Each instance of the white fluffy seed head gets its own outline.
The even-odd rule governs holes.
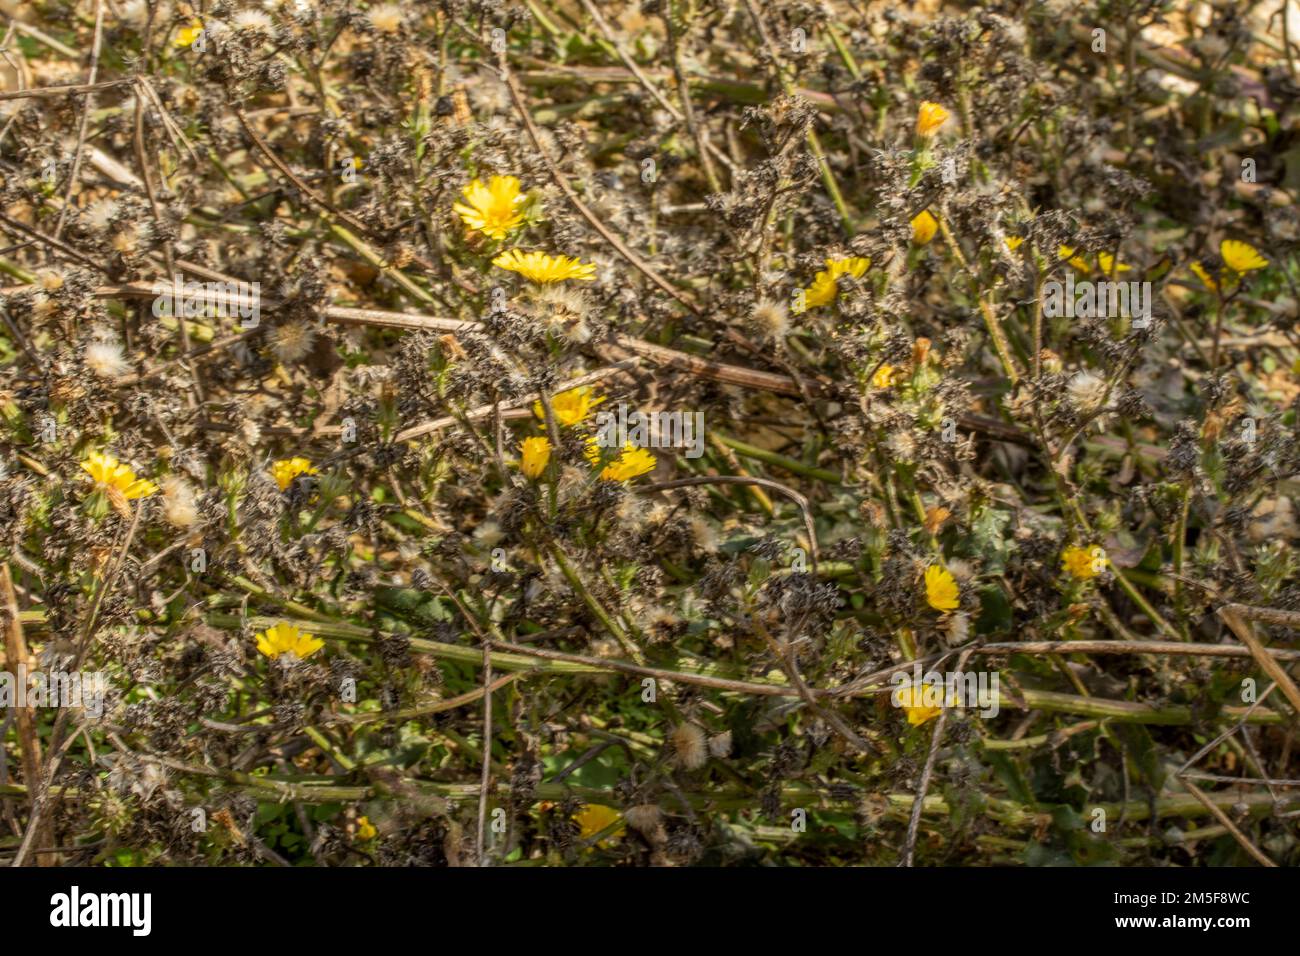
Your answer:
[[[367,18],[371,26],[379,33],[396,34],[402,29],[404,19],[400,5],[396,4],[383,4],[371,7],[367,14]]]
[[[83,220],[87,228],[97,233],[103,233],[109,231],[113,220],[120,210],[119,204],[111,199],[100,199],[88,206],[83,213]]]
[[[124,375],[129,369],[129,365],[125,358],[121,344],[113,340],[96,340],[87,345],[84,354],[84,363],[93,373],[104,378],[114,378]]]
[[[756,304],[751,315],[751,323],[757,336],[764,341],[781,341],[789,331],[789,319],[787,306],[781,303],[763,299]]]
[[[272,19],[265,12],[255,9],[249,8],[238,11],[231,19],[231,25],[237,32],[269,33],[273,25]]]
[[[270,349],[278,360],[284,363],[295,363],[306,357],[312,350],[315,340],[315,330],[305,322],[292,320],[283,323],[270,330],[268,334]]]
[[[1088,371],[1080,371],[1071,378],[1067,386],[1067,392],[1071,401],[1081,412],[1088,413],[1095,411],[1100,408],[1105,399],[1106,393],[1106,383],[1104,379]]]
[[[694,724],[685,723],[675,728],[669,737],[676,757],[682,769],[694,770],[703,766],[708,761],[709,753],[705,732]]]
[[[159,482],[162,494],[164,519],[178,529],[187,529],[196,523],[198,516],[198,509],[194,491],[184,479],[174,475],[168,475]]]

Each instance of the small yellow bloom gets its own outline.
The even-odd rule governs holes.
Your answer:
[[[896,370],[893,365],[883,364],[872,377],[872,385],[877,388],[889,388],[893,383],[894,375]]]
[[[127,500],[132,500],[147,497],[157,492],[157,485],[146,479],[138,479],[130,467],[121,463],[111,454],[95,452],[90,452],[86,460],[80,463],[81,468],[88,473],[98,486]]]
[[[287,623],[281,622],[256,636],[257,650],[268,658],[275,659],[286,653],[292,653],[303,660],[323,647],[323,641],[306,632],[300,631],[298,627]]]
[[[1119,273],[1131,271],[1131,267],[1122,263],[1116,263],[1114,256],[1106,252],[1102,252],[1098,254],[1098,261],[1102,273],[1109,277]]]
[[[607,837],[600,841],[600,846],[606,846],[614,839],[620,836],[626,831],[621,822],[621,816],[617,810],[600,804],[585,804],[581,810],[575,814],[573,819],[581,827],[581,839],[588,840],[616,822],[620,822],[620,826]]]
[[[551,256],[539,251],[521,252],[517,249],[511,249],[493,258],[493,264],[501,268],[521,274],[530,281],[541,284],[560,282],[571,279],[591,281],[595,278],[595,264],[582,263],[579,259],[561,255]]]
[[[198,20],[192,22],[190,26],[185,27],[180,30],[173,42],[174,46],[179,48],[188,47],[194,42],[203,31],[204,27]]]
[[[546,468],[549,461],[551,450],[551,445],[547,437],[537,436],[524,438],[522,443],[520,467],[524,475],[531,479],[538,479]]]
[[[1068,264],[1078,272],[1085,275],[1090,274],[1091,268],[1085,259],[1080,256],[1075,256],[1075,249],[1061,244],[1058,248],[1058,255],[1060,259],[1068,260]]]
[[[926,570],[924,575],[927,602],[933,609],[943,612],[953,611],[959,607],[959,588],[951,572],[941,565],[931,565]]]
[[[520,181],[515,176],[493,176],[486,187],[478,178],[472,181],[463,189],[464,202],[454,203],[453,210],[468,228],[479,231],[495,240],[503,240],[509,232],[523,223],[522,207],[526,201],[526,196],[522,194]]]
[[[286,460],[278,460],[271,465],[271,473],[281,491],[287,490],[297,477],[304,474],[315,475],[319,473],[307,458],[296,457]]]
[[[1267,267],[1268,261],[1252,246],[1244,242],[1233,240],[1223,240],[1220,246],[1220,254],[1227,268],[1238,274]]]
[[[359,816],[356,821],[356,833],[359,840],[363,842],[369,841],[373,839],[377,836],[377,830],[366,816]]]
[[[893,694],[895,704],[905,709],[909,726],[920,726],[941,713],[944,687],[940,685],[927,686],[924,681],[919,684],[907,684],[896,689]],[[955,692],[949,695],[949,706],[955,706],[957,701]],[[926,704],[927,695],[931,702]]]
[[[1094,578],[1103,572],[1109,562],[1104,549],[1098,546],[1087,547],[1069,546],[1062,552],[1062,570],[1069,573],[1074,579],[1086,581]]]
[[[626,481],[652,471],[656,466],[656,460],[653,454],[628,442],[624,447],[618,459],[606,466],[601,472],[599,477],[604,480],[617,481]]]
[[[1217,291],[1218,287],[1217,283],[1199,261],[1193,261],[1188,268],[1212,291]]]
[[[938,229],[938,222],[928,210],[924,210],[911,220],[913,233],[913,243],[919,246],[924,246],[932,240]]]
[[[861,278],[870,267],[871,259],[862,257],[852,257],[841,259],[826,259],[827,269],[817,273],[812,284],[804,292],[803,309],[796,307],[795,312],[801,312],[811,308],[822,307],[834,301],[838,291],[838,281],[842,276],[849,275],[855,278]]]
[[[1009,251],[1014,252],[1023,244],[1024,240],[1022,237],[1013,236],[1004,238],[1004,244]]]
[[[552,407],[556,418],[559,423],[566,426],[574,426],[586,420],[593,408],[605,400],[604,396],[596,397],[591,386],[584,385],[555,395],[552,400]],[[536,401],[533,407],[535,415],[540,419],[544,419],[545,415],[541,401]]]
[[[942,105],[929,101],[923,101],[920,106],[916,121],[915,131],[918,136],[925,138],[932,136],[947,120],[950,114]]]

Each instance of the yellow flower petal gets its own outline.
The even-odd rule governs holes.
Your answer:
[[[522,443],[520,467],[525,476],[531,479],[538,479],[546,469],[551,453],[551,445],[548,439],[542,436],[532,436],[524,439]]]
[[[595,278],[595,265],[566,256],[551,256],[539,251],[523,252],[512,248],[493,259],[493,264],[500,268],[519,273],[531,282],[542,284],[565,281],[569,279],[591,281]]]
[[[453,209],[467,227],[498,241],[505,239],[508,233],[522,224],[523,220],[522,208],[528,198],[522,194],[520,181],[515,176],[493,176],[486,186],[477,178],[465,186],[462,194],[464,201],[455,203]]]
[[[919,246],[924,246],[932,240],[938,229],[938,222],[928,210],[924,210],[911,220],[913,232],[913,243]]]
[[[926,138],[932,136],[947,120],[950,114],[942,105],[929,101],[923,101],[919,107],[915,129],[917,135]]]
[[[1220,254],[1226,266],[1234,272],[1241,273],[1266,268],[1269,262],[1252,246],[1247,243],[1236,240],[1224,240],[1220,246]]]
[[[955,610],[960,606],[959,588],[951,572],[940,564],[927,567],[924,577],[927,603],[934,609],[943,612]]]

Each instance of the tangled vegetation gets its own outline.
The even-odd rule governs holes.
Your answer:
[[[1298,6],[1270,0],[916,0],[457,0],[362,4],[333,0],[37,0],[3,3],[0,110],[0,592],[5,624],[0,705],[0,862],[22,865],[1286,865],[1300,861],[1296,746],[1300,436]],[[33,672],[79,676],[80,700],[17,696]]]

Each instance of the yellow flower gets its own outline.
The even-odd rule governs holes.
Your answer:
[[[653,454],[628,442],[624,447],[618,459],[605,467],[600,474],[601,479],[613,481],[626,481],[652,471],[656,465],[656,460]]]
[[[1014,252],[1023,244],[1024,240],[1022,237],[1006,237],[1004,240],[1005,245],[1009,251]]]
[[[584,452],[584,456],[589,463],[593,466],[600,464],[602,459],[602,448],[596,435],[591,435],[586,438]],[[1300,362],[1299,358],[1296,362]]]
[[[827,305],[835,300],[838,289],[838,279],[845,275],[850,275],[854,278],[860,278],[869,269],[871,262],[870,258],[856,257],[840,259],[826,259],[827,269],[817,273],[812,284],[804,292],[803,308],[796,307],[795,311],[800,312]]]
[[[1109,562],[1104,549],[1098,546],[1087,547],[1071,546],[1065,549],[1062,554],[1062,570],[1069,573],[1075,579],[1084,581],[1092,579],[1101,573]]]
[[[1074,248],[1062,245],[1058,246],[1058,255],[1060,259],[1067,260],[1069,265],[1073,267],[1076,271],[1086,275],[1090,273],[1091,269],[1086,260],[1080,256],[1076,256]]]
[[[468,228],[479,231],[496,240],[503,240],[509,232],[523,223],[522,207],[527,198],[521,193],[521,183],[515,176],[493,176],[486,187],[478,178],[472,181],[463,189],[464,202],[454,203],[453,210]]]
[[[924,681],[919,684],[909,684],[901,686],[894,691],[894,702],[906,710],[908,725],[919,726],[940,714],[942,710],[943,686],[939,684],[929,686],[928,694],[933,702],[937,699],[937,703],[926,704],[927,686]],[[949,697],[949,706],[956,706],[957,700],[955,690]]]
[[[606,846],[615,838],[620,836],[624,833],[625,829],[621,822],[621,815],[615,809],[599,804],[585,804],[581,810],[574,815],[574,821],[581,827],[581,839],[588,840],[616,822],[620,822],[618,828],[600,842],[599,846]]]
[[[514,249],[502,253],[493,259],[493,264],[501,268],[521,274],[530,281],[541,284],[560,282],[571,279],[590,281],[595,279],[595,265],[562,255],[551,256],[539,251],[525,252]]]
[[[268,658],[275,659],[286,653],[292,653],[300,659],[306,658],[324,646],[321,640],[306,632],[300,631],[297,626],[281,622],[256,636],[257,650]]]
[[[1098,261],[1102,273],[1109,277],[1119,273],[1131,271],[1131,267],[1122,263],[1116,263],[1114,258],[1110,253],[1104,252],[1098,253]]]
[[[1199,261],[1193,261],[1188,268],[1211,290],[1217,291],[1218,285]]]
[[[552,400],[552,407],[556,418],[559,423],[566,426],[573,426],[585,421],[593,408],[606,400],[603,396],[593,398],[594,393],[591,387],[585,385],[555,395]],[[535,415],[540,419],[544,419],[544,408],[538,400],[533,407]]]
[[[286,460],[278,460],[271,465],[271,472],[281,491],[287,490],[297,477],[303,474],[314,475],[319,473],[309,460],[301,457],[296,457]]]
[[[1269,262],[1253,247],[1247,243],[1235,240],[1223,240],[1220,245],[1220,254],[1226,266],[1235,273],[1241,274],[1250,271],[1265,268]]]
[[[938,229],[938,222],[928,210],[924,210],[911,220],[911,224],[913,231],[913,243],[919,246],[924,246],[932,240]]]
[[[157,485],[146,479],[138,479],[130,467],[121,463],[111,454],[94,452],[90,452],[86,460],[80,463],[81,468],[90,475],[96,484],[112,494],[116,494],[127,500],[132,500],[147,497],[158,491]]]
[[[918,136],[925,138],[932,136],[946,121],[950,114],[942,105],[929,101],[923,101],[919,108],[916,122],[915,131]]]
[[[534,436],[525,438],[522,443],[520,467],[525,476],[532,479],[538,478],[545,470],[549,461],[551,450],[551,445],[547,437]]]
[[[926,570],[924,578],[925,582],[927,603],[936,610],[943,612],[954,610],[959,606],[959,588],[951,572],[941,565],[931,565]]]
[[[364,842],[374,839],[377,835],[377,830],[366,816],[359,816],[356,821],[356,832],[359,840]]]
[[[173,42],[173,45],[179,48],[188,47],[194,42],[203,31],[203,25],[197,20],[192,22],[190,26],[185,27],[180,30]]]
[[[889,388],[893,383],[893,378],[896,370],[893,366],[883,363],[872,377],[872,385],[877,388]]]
[[[1227,272],[1219,277],[1226,285],[1234,285],[1243,273],[1267,267],[1268,262],[1252,245],[1236,240],[1223,240],[1220,245],[1220,254]],[[1219,290],[1219,283],[1198,260],[1189,264],[1190,270],[1210,289],[1215,291]]]

